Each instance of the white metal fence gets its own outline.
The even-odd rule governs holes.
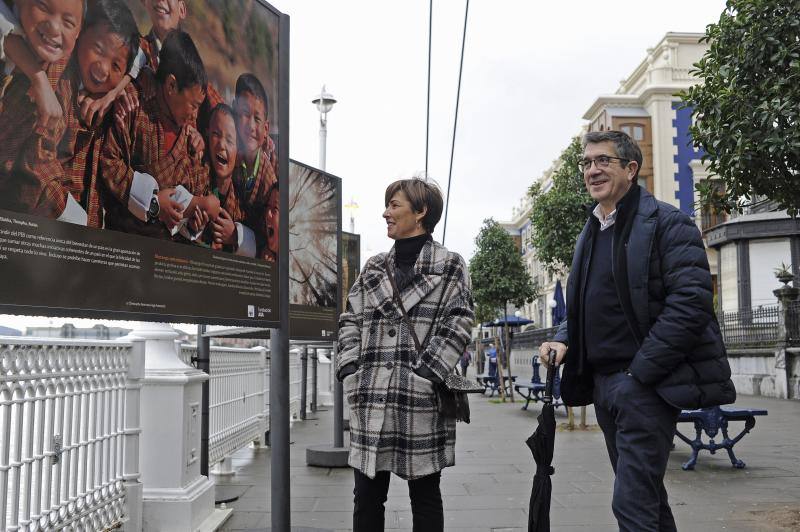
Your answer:
[[[217,463],[254,440],[262,438],[267,429],[269,393],[267,367],[267,350],[262,347],[244,349],[213,347],[211,352],[209,390],[209,466]],[[192,357],[197,356],[197,347],[184,345],[181,350],[182,358],[188,365]]]
[[[141,530],[142,494],[139,463],[140,393],[144,373],[145,341],[99,341],[0,337],[0,532],[29,532],[54,530],[87,531],[110,529],[124,523],[126,529]],[[252,441],[261,438],[268,427],[269,403],[269,358],[266,348],[240,349],[213,347],[211,353],[209,433],[209,465],[217,463]],[[301,365],[298,349],[292,349],[290,363],[290,412],[295,419],[300,415]],[[196,346],[181,346],[181,357],[188,365],[197,352]],[[308,407],[312,393],[313,360],[309,356],[307,380]]]
[[[136,523],[140,517],[141,486],[138,481],[139,392],[144,371],[144,343],[0,338],[0,525],[6,531],[69,530],[101,530],[130,519]]]

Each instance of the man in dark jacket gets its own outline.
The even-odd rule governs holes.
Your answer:
[[[640,149],[627,134],[615,131],[591,132],[584,137],[584,155],[579,164],[587,189],[596,204],[577,242],[567,289],[567,320],[561,324],[554,338],[539,348],[544,365],[550,350],[555,350],[557,363],[565,362],[560,395],[567,405],[578,406],[594,403],[598,423],[603,431],[610,460],[616,475],[612,506],[621,531],[665,531],[676,530],[663,481],[677,417],[682,408],[698,408],[734,402],[736,394],[712,303],[712,286],[707,257],[699,230],[687,214],[657,199],[635,183],[643,159]]]

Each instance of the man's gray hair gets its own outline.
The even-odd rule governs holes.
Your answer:
[[[582,148],[585,149],[588,144],[594,144],[606,142],[610,142],[614,144],[617,157],[637,162],[637,169],[634,178],[638,177],[639,172],[642,166],[643,158],[641,150],[636,142],[630,136],[623,132],[612,130],[599,131],[589,132],[585,134],[582,140]]]

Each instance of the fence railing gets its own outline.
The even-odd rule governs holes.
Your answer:
[[[787,307],[786,323],[787,345],[796,346],[800,345],[800,302],[792,302]]]
[[[515,333],[513,340],[512,347],[521,348],[534,349],[538,348],[540,344],[553,338],[558,327],[549,327],[551,328],[537,329],[530,329],[524,332],[519,333]]]
[[[144,372],[144,343],[0,338],[0,486],[0,526],[8,531],[59,530],[65,528],[76,530],[104,530],[129,520],[139,522],[141,509],[136,504],[140,495],[138,451],[140,381]],[[132,492],[134,502],[129,508],[129,496]]]
[[[718,319],[724,343],[729,347],[747,347],[770,346],[778,342],[780,313],[778,305],[771,305],[745,310],[719,312]]]
[[[209,465],[215,464],[252,442],[262,437],[267,429],[268,419],[269,382],[267,370],[267,350],[262,347],[247,349],[212,347],[211,352],[209,388]],[[188,364],[192,358],[197,356],[197,345],[182,345],[181,350],[181,358]]]

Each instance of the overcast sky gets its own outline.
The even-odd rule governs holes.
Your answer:
[[[484,219],[507,220],[531,183],[554,161],[584,123],[582,116],[598,95],[612,93],[668,31],[703,32],[707,24],[717,21],[725,0],[673,0],[669,2],[612,1],[471,0],[445,246],[469,259],[474,251],[474,239]],[[428,35],[428,0],[385,1],[273,0],[273,6],[291,16],[290,157],[316,167],[319,162],[319,114],[311,101],[324,83],[338,101],[328,117],[327,170],[343,179],[343,203],[356,202],[355,230],[362,235],[362,260],[391,246],[382,218],[384,189],[391,181],[424,172]],[[429,174],[446,192],[465,1],[441,0],[434,2]],[[3,316],[0,325],[20,326],[20,320]],[[442,241],[443,221],[434,232],[435,240]],[[47,323],[48,319],[25,319],[25,323]],[[95,322],[69,320],[83,327]],[[347,217],[342,228],[349,230]]]

